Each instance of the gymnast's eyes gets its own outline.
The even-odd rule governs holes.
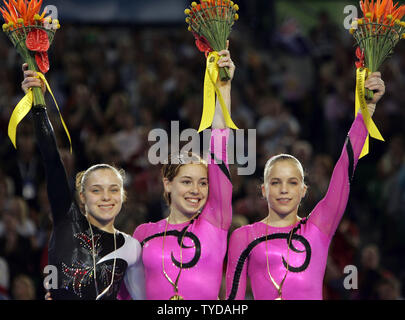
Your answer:
[[[275,186],[281,184],[281,181],[277,180],[274,180],[270,182],[270,185]],[[296,180],[291,180],[287,182],[289,183],[289,184],[294,186],[298,185],[298,181]]]

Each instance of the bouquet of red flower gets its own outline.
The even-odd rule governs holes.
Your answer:
[[[61,27],[58,20],[45,17],[45,11],[40,14],[42,0],[8,0],[10,1],[3,0],[5,7],[0,7],[1,12],[5,21],[3,25],[3,30],[11,41],[19,54],[28,65],[29,70],[37,71],[38,77],[42,79],[51,94],[53,94],[43,74],[45,74],[49,69],[48,51],[53,40],[56,30]],[[15,147],[16,129],[19,123],[30,110],[33,104],[39,106],[45,106],[45,100],[41,88],[32,88],[20,102],[15,109],[11,117],[9,125],[9,136]],[[70,137],[62,117],[61,120],[69,139]],[[55,103],[59,111],[56,101]]]
[[[353,21],[350,32],[354,37],[357,44],[356,55],[359,60],[356,63],[356,90],[355,113],[361,108],[365,123],[370,135],[374,138],[384,141],[384,140],[370,116],[368,112],[365,97],[371,100],[373,96],[373,92],[364,88],[364,82],[369,73],[378,71],[382,63],[393,53],[393,49],[401,38],[405,39],[405,23],[400,20],[405,15],[405,5],[398,6],[398,2],[394,5],[392,0],[367,0],[359,2],[363,13],[363,18]],[[361,157],[368,153],[368,136],[360,156]]]
[[[199,50],[207,54],[214,51],[217,52],[226,49],[226,43],[235,21],[239,19],[237,12],[239,9],[238,5],[229,0],[200,0],[200,5],[193,1],[190,8],[185,10],[185,14],[189,16],[185,19],[189,26],[188,30],[193,33],[196,41],[196,45]],[[229,80],[229,74],[227,68],[220,68],[219,73],[221,80],[225,81]]]
[[[393,53],[393,49],[401,38],[405,39],[405,23],[400,20],[405,14],[405,5],[398,6],[398,2],[394,5],[392,0],[379,0],[373,1],[366,0],[360,2],[363,18],[353,21],[350,32],[354,37],[358,46],[356,50],[356,55],[359,60],[355,63],[357,68],[363,67],[367,68],[370,72],[378,71],[382,63]],[[368,98],[372,98],[372,92],[368,94]]]
[[[228,81],[230,78],[228,68],[218,68],[217,64],[219,58],[218,52],[227,48],[227,40],[235,20],[238,20],[239,16],[236,12],[240,8],[230,0],[200,0],[200,4],[192,2],[190,9],[185,9],[185,14],[189,16],[185,19],[188,24],[188,30],[194,34],[196,46],[200,51],[205,53],[207,59],[204,83],[203,113],[199,128],[199,132],[209,127],[212,123],[215,111],[216,97],[218,98],[226,123],[229,128],[238,129],[236,125],[234,124],[226,107],[220,92],[216,84],[218,77],[223,81]]]
[[[42,0],[9,0],[9,2],[3,0],[6,8],[0,8],[0,10],[6,23],[3,26],[3,30],[9,38],[15,47],[17,51],[28,65],[30,70],[40,71],[45,74],[49,69],[49,61],[47,52],[53,40],[56,29],[61,28],[57,20],[52,21],[44,18],[46,12],[39,14],[42,2]],[[45,105],[44,99],[40,88],[34,88],[34,99],[35,103]]]

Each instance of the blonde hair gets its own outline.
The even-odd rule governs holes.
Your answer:
[[[161,173],[162,179],[166,178],[171,182],[178,174],[180,168],[188,164],[199,164],[204,165],[207,169],[207,162],[197,155],[191,152],[175,155],[170,155],[168,159],[168,163],[162,166]],[[163,195],[165,202],[170,207],[171,201],[170,193],[164,191]]]
[[[110,170],[114,172],[119,178],[121,180],[121,184],[122,196],[123,202],[125,202],[127,198],[126,192],[124,188],[125,172],[125,170],[121,169],[117,169],[116,167],[106,164],[98,164],[92,166],[85,171],[79,172],[76,176],[76,183],[75,181],[76,190],[79,194],[84,193],[88,178],[91,173],[96,171],[99,170]]]
[[[278,162],[283,161],[292,161],[297,167],[300,172],[302,180],[302,183],[304,183],[304,177],[305,179],[304,171],[303,167],[300,161],[295,157],[291,155],[287,154],[280,154],[272,157],[266,162],[264,170],[264,184],[266,187],[266,182],[268,179],[272,166]]]

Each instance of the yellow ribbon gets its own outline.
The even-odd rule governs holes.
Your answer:
[[[356,84],[355,107],[355,116],[356,116],[360,108],[362,113],[363,117],[368,133],[366,140],[359,158],[361,158],[369,153],[369,136],[382,141],[385,141],[379,131],[377,127],[371,117],[368,111],[367,104],[365,98],[365,87],[364,85],[366,77],[371,73],[367,68],[358,68],[356,72]]]
[[[13,112],[10,119],[8,129],[8,135],[14,146],[16,149],[16,135],[17,127],[24,117],[28,114],[32,107],[33,103],[33,93],[31,87],[22,100],[18,103]],[[41,72],[37,72],[37,78],[41,79],[45,84],[53,99],[57,109],[64,129],[66,133],[70,143],[70,153],[72,153],[72,147],[71,138],[69,132],[65,123],[63,119],[58,105],[51,89],[45,77]]]
[[[219,89],[216,85],[216,81],[218,78],[219,68],[217,63],[220,57],[217,52],[214,51],[209,54],[207,58],[206,73],[205,71],[204,86],[203,111],[201,120],[198,132],[200,132],[211,126],[214,118],[215,113],[216,97],[218,98],[223,114],[227,127],[234,129],[238,129],[232,120],[222,96]]]
[[[16,132],[18,124],[22,121],[23,118],[27,115],[31,108],[33,103],[33,93],[31,87],[24,97],[17,105],[13,111],[13,112],[10,119],[8,127],[8,134],[11,141],[15,148],[17,148],[16,145]]]

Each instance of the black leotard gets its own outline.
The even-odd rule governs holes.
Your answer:
[[[44,163],[47,179],[47,185],[48,195],[51,207],[53,222],[53,228],[49,246],[49,265],[56,266],[58,273],[57,289],[50,289],[52,300],[67,299],[71,300],[82,299],[94,300],[97,296],[94,278],[92,238],[89,224],[86,218],[81,212],[70,189],[65,170],[58,151],[52,126],[48,118],[45,108],[35,106],[32,111],[36,137]],[[116,258],[113,286],[101,299],[115,299],[127,269],[133,269],[131,280],[125,281],[133,298],[142,299],[142,284],[143,280],[140,244],[137,240],[121,232],[116,232],[116,249],[114,253],[114,234],[103,231],[92,224],[94,240],[98,294],[102,293],[105,288],[111,283],[114,257]],[[133,281],[139,278],[139,284]]]

